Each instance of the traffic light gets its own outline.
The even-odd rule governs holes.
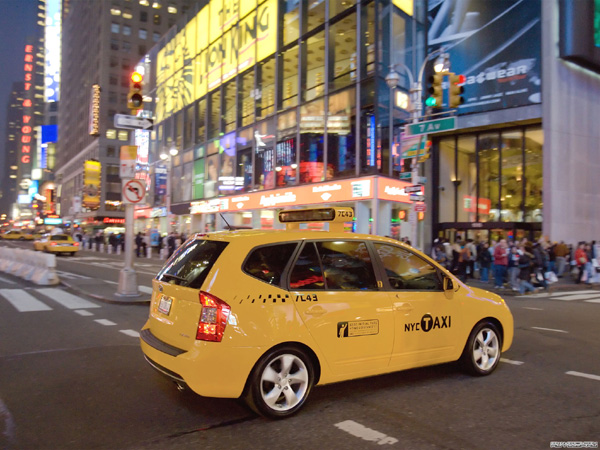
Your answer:
[[[450,108],[455,108],[464,103],[464,98],[461,96],[464,92],[464,87],[462,86],[466,80],[464,75],[457,75],[451,72],[449,75],[450,88],[449,86],[449,104]]]
[[[442,108],[443,91],[442,86],[443,79],[444,75],[443,73],[436,73],[432,75],[428,79],[430,86],[428,92],[430,93],[430,97],[425,101],[426,105],[435,108]]]
[[[138,110],[143,109],[143,96],[142,92],[143,76],[140,72],[135,71],[131,74],[130,81],[130,88],[128,96],[128,108],[132,110],[132,113]]]

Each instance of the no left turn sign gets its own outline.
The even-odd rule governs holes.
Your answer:
[[[140,202],[144,199],[145,195],[145,181],[138,179],[129,179],[123,183],[122,192],[122,199],[123,203],[135,204]]]

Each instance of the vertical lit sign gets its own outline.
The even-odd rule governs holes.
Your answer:
[[[53,102],[59,100],[60,68],[61,52],[61,11],[61,0],[46,0],[46,15],[45,38],[45,87],[44,98],[46,102]]]
[[[89,119],[89,134],[92,136],[99,136],[99,126],[100,104],[100,94],[101,90],[99,84],[94,84],[92,87],[90,104]]]
[[[97,210],[100,206],[100,196],[101,192],[100,185],[101,165],[100,161],[88,160],[84,162],[84,181],[82,205],[83,206],[91,210]]]
[[[30,178],[30,174],[32,163],[33,136],[34,116],[34,85],[33,81],[34,77],[34,46],[30,44],[25,45],[24,66],[24,81],[23,110],[20,145],[20,154],[21,172],[23,178]]]

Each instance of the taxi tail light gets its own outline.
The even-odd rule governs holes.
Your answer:
[[[50,245],[53,246],[59,245],[55,242],[51,242]]]
[[[80,245],[79,242],[75,242],[72,244],[76,247],[78,247]]]
[[[199,299],[202,307],[196,338],[198,340],[221,342],[227,323],[230,311],[230,307],[227,303],[212,295],[201,291],[199,295]]]

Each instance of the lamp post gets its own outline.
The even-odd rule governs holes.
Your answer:
[[[422,105],[422,80],[427,63],[434,57],[438,57],[434,65],[434,70],[439,73],[449,71],[450,67],[448,55],[442,47],[428,54],[425,58],[420,68],[416,83],[410,69],[404,63],[393,63],[389,65],[390,71],[385,78],[386,83],[390,89],[390,103],[389,136],[390,156],[392,151],[393,135],[393,95],[400,82],[400,74],[394,69],[397,67],[403,70],[409,78],[410,91],[410,102],[409,109],[412,123],[418,123],[421,117]],[[415,202],[413,202],[409,216],[409,220],[411,224],[411,234],[414,241],[414,246],[418,248],[422,248],[422,243],[417,232],[417,226],[418,222]],[[422,141],[421,135],[417,148],[417,155],[412,160],[411,168],[412,170],[411,180],[413,184],[417,184],[420,180],[419,175],[418,154],[420,150]]]
[[[171,181],[173,162],[173,158],[180,152],[174,147],[169,149],[168,153],[164,152],[159,155],[160,159],[163,161],[168,162],[167,171],[166,198],[166,205],[167,227],[167,233],[171,232],[171,189],[172,184]]]

